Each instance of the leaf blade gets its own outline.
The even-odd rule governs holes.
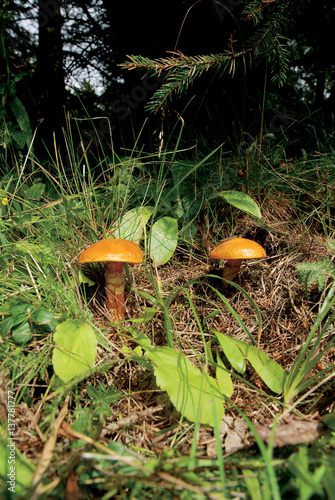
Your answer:
[[[242,192],[236,191],[222,191],[212,196],[213,198],[218,197],[222,197],[226,202],[235,207],[251,215],[260,219],[262,216],[260,209],[257,203],[248,195]]]
[[[172,256],[177,247],[178,239],[178,223],[177,219],[170,217],[163,217],[155,222],[151,230],[150,247],[150,257],[154,260],[157,265],[165,264]]]
[[[97,349],[97,339],[91,326],[76,320],[68,319],[56,327],[54,335],[54,340],[57,345],[54,350],[52,360],[55,373],[64,383],[73,378],[82,374],[92,368],[95,361]]]
[[[173,349],[168,347],[161,347],[159,348],[151,349],[147,351],[147,357],[154,363],[156,380],[159,387],[167,392],[172,403],[186,418],[192,422],[197,422],[199,418],[200,424],[206,424],[214,427],[214,421],[213,412],[215,412],[219,422],[224,414],[223,399],[218,383],[206,373],[201,373],[182,352]]]

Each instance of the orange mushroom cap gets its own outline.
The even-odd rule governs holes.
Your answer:
[[[266,253],[263,247],[254,241],[245,238],[241,238],[235,237],[236,238],[231,238],[224,241],[211,251],[210,257],[214,259],[225,259],[229,260],[234,259],[252,259],[257,258],[266,257]]]
[[[100,262],[109,262],[107,261],[116,262],[141,263],[143,259],[143,253],[136,243],[123,239],[104,239],[95,243],[83,251],[78,257],[79,263]]]

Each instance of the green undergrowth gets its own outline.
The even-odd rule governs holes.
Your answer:
[[[223,154],[222,145],[202,156],[181,148],[181,131],[173,146],[157,153],[134,152],[121,156],[107,150],[96,159],[93,153],[79,156],[70,144],[66,166],[60,156],[42,164],[31,154],[18,168],[5,167],[0,183],[0,312],[1,330],[0,357],[2,394],[15,394],[15,432],[18,438],[15,454],[16,492],[12,494],[5,480],[10,471],[6,442],[11,438],[9,420],[2,420],[1,485],[3,498],[17,498],[38,495],[42,498],[61,498],[78,490],[84,498],[168,498],[195,499],[248,498],[255,499],[304,498],[333,498],[334,443],[332,414],[325,422],[325,434],[309,444],[274,446],[274,430],[283,414],[299,416],[310,411],[313,388],[332,392],[334,363],[314,370],[333,349],[334,289],[334,268],[329,256],[317,264],[307,261],[296,268],[305,300],[314,285],[318,294],[305,343],[288,368],[275,360],[275,353],[261,344],[264,322],[257,297],[236,283],[228,283],[229,294],[222,293],[221,282],[208,265],[207,244],[212,247],[222,239],[234,235],[236,221],[242,213],[250,227],[260,235],[287,237],[287,227],[282,231],[261,216],[270,199],[284,194],[286,203],[295,211],[296,223],[307,232],[313,226],[330,248],[333,241],[334,166],[332,154],[303,155],[280,166],[274,164],[278,150],[268,154],[252,151],[249,159]],[[134,240],[144,249],[145,261],[137,268],[127,267],[130,317],[115,326],[104,314],[103,265],[79,267],[76,259],[80,251],[101,238],[120,237]],[[234,392],[237,385],[257,394],[263,405],[273,407],[273,431],[265,445],[254,425],[258,415],[250,414],[250,402],[240,406]],[[236,453],[223,451],[222,418],[231,414],[245,423],[249,442]],[[219,330],[217,321],[223,310],[234,319],[244,336],[243,341]],[[185,310],[197,336],[197,343],[189,336],[185,341],[177,332]],[[252,324],[229,298],[234,293],[246,301]],[[191,262],[203,267],[199,275],[184,280],[177,270],[185,271]],[[32,427],[22,414],[31,411]],[[162,278],[165,269],[171,269],[171,277]],[[150,394],[158,395],[154,409]],[[160,416],[155,424],[155,410]]]

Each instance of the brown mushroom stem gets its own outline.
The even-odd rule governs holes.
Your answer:
[[[226,262],[226,263],[223,269],[222,276],[223,280],[228,279],[226,280],[233,281],[234,279],[237,275],[240,269],[241,265],[243,259],[231,259]]]
[[[123,262],[108,262],[107,267],[105,273],[105,279],[107,303],[106,305],[112,318],[114,322],[124,319],[125,315],[125,284],[126,282],[124,266]]]

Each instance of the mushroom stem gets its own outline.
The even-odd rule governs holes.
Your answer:
[[[226,279],[232,282],[237,275],[240,269],[241,265],[243,259],[231,259],[226,262],[226,263],[223,269],[222,276],[223,279]]]
[[[124,294],[126,280],[125,277],[124,265],[123,262],[116,262],[112,261],[107,263],[107,267],[105,273],[105,279],[107,303],[106,305],[112,318],[112,320],[116,322],[120,320],[124,319],[125,313],[125,292]]]

